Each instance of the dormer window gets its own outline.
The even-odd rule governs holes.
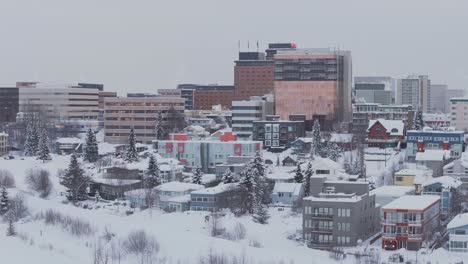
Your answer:
[[[392,133],[397,133],[398,131],[398,129],[394,128],[392,129],[391,130]]]

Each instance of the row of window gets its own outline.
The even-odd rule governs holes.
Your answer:
[[[265,146],[269,147],[268,146],[278,147],[279,145],[279,140],[265,140]]]
[[[194,211],[208,211],[212,212],[215,210],[211,207],[205,207],[195,206],[191,206],[191,210]]]
[[[461,139],[457,137],[442,137],[424,136],[408,136],[408,140],[430,140],[443,142],[444,141],[453,142],[457,142],[461,141]]]
[[[212,197],[192,197],[191,200],[193,202],[216,202],[216,198]]]

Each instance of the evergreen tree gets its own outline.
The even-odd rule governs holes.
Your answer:
[[[8,212],[10,204],[9,201],[7,188],[3,186],[1,191],[0,198],[0,215],[3,215]]]
[[[49,149],[48,144],[49,139],[48,138],[46,129],[43,129],[41,135],[39,143],[39,148],[38,155],[39,155],[38,159],[42,160],[44,162],[51,159],[50,153]]]
[[[155,159],[154,155],[150,155],[149,160],[148,167],[145,174],[146,174],[145,183],[146,188],[152,188],[161,184],[160,173],[156,158]]]
[[[264,204],[258,203],[255,208],[253,215],[252,215],[254,222],[262,224],[267,224],[270,217],[267,207]]]
[[[222,176],[222,179],[223,183],[230,183],[234,182],[234,176],[230,169],[226,169],[226,170]]]
[[[252,167],[248,166],[246,170],[241,173],[240,176],[239,186],[241,190],[242,194],[241,196],[242,198],[242,209],[250,213],[253,213],[254,207],[257,203],[255,188],[255,177],[253,173]]]
[[[156,139],[160,140],[163,139],[164,134],[163,121],[162,112],[159,110],[157,114],[155,126],[155,131]]]
[[[33,156],[37,154],[38,153],[39,143],[39,137],[37,129],[36,123],[32,120],[28,122],[26,134],[26,138],[25,145],[24,154],[28,156]]]
[[[318,119],[316,119],[313,124],[312,133],[313,140],[312,142],[311,151],[312,157],[315,156],[320,155],[321,153],[322,143],[321,136],[320,125]]]
[[[254,186],[255,192],[255,196],[257,200],[257,202],[265,203],[267,202],[269,198],[269,194],[267,192],[267,184],[265,174],[265,169],[264,162],[260,153],[261,152],[257,152],[254,159],[250,164],[251,169],[250,170],[253,175],[255,184]]]
[[[95,162],[99,159],[98,145],[95,134],[90,127],[87,132],[84,153],[84,160],[88,161],[89,162]]]
[[[61,178],[60,183],[69,189],[72,193],[72,200],[75,201],[78,199],[79,195],[84,195],[86,191],[87,186],[87,182],[89,181],[88,177],[84,174],[84,170],[80,166],[79,162],[73,153],[70,158],[70,163],[68,167],[64,174]]]
[[[279,155],[277,155],[276,166],[279,167],[280,165],[280,160]]]
[[[13,217],[9,216],[11,217],[8,217],[8,226],[6,234],[8,236],[14,236],[16,234],[14,226]]]
[[[415,130],[419,130],[423,129],[424,125],[423,115],[422,111],[418,111],[414,113],[413,125],[413,129]]]
[[[297,183],[303,183],[304,179],[304,175],[303,174],[299,163],[298,162],[297,167],[295,172],[294,181]]]
[[[201,186],[202,182],[203,172],[201,168],[199,167],[198,167],[194,170],[192,180],[192,183],[196,184],[200,184]]]
[[[306,197],[310,195],[310,180],[314,173],[312,166],[312,164],[309,160],[309,162],[306,169],[305,173],[304,186],[304,196]]]
[[[334,142],[328,142],[327,145],[327,150],[328,154],[327,157],[336,162],[341,156],[342,150],[340,146],[338,146],[338,144]]]
[[[138,161],[138,154],[136,148],[136,144],[134,131],[133,127],[130,131],[129,137],[128,139],[128,143],[125,155],[124,160],[131,163],[131,162]]]

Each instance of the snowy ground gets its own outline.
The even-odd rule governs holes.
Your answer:
[[[25,197],[31,216],[16,224],[17,237],[5,237],[7,223],[0,222],[0,256],[9,256],[11,263],[27,264],[45,260],[50,264],[74,264],[93,263],[94,248],[99,244],[109,247],[113,244],[118,249],[118,243],[126,238],[129,233],[136,230],[144,230],[156,238],[160,246],[159,257],[165,260],[165,263],[199,263],[200,259],[212,252],[229,256],[244,257],[251,263],[356,263],[356,259],[352,255],[343,260],[332,260],[328,252],[310,249],[293,238],[300,237],[302,219],[301,214],[297,215],[288,210],[280,211],[274,208],[270,209],[271,218],[268,225],[261,225],[253,222],[250,216],[236,217],[228,213],[220,219],[220,225],[230,231],[238,222],[246,227],[246,235],[244,239],[234,241],[211,236],[209,225],[205,220],[206,212],[163,213],[157,209],[138,211],[128,217],[125,213],[128,207],[111,205],[103,207],[104,203],[86,202],[94,209],[85,209],[64,203],[65,198],[59,194],[64,190],[57,177],[57,171],[67,168],[69,156],[53,156],[53,161],[44,163],[31,158],[8,160],[0,159],[0,169],[6,169],[14,174],[17,188],[8,189],[11,197],[19,193]],[[42,220],[38,220],[32,217],[50,208],[72,218],[77,218],[90,223],[92,230],[91,235],[77,236],[71,234],[70,230],[57,225],[48,225]],[[32,169],[45,168],[50,170],[54,187],[52,194],[46,199],[42,199],[28,189],[24,180],[27,170]],[[433,263],[454,263],[461,258],[441,249],[431,254],[418,254],[419,258],[425,258]],[[122,256],[120,262],[108,262],[112,263],[140,263],[139,258],[133,255]],[[395,252],[381,251],[377,244],[368,247],[380,252],[382,262]],[[104,239],[106,232],[116,235],[108,242]],[[347,248],[348,252],[362,251],[362,248]],[[255,242],[259,247],[252,246]],[[409,252],[410,257],[415,252]],[[115,251],[122,254],[121,250]]]

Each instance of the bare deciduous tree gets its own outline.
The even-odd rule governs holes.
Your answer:
[[[52,189],[52,183],[50,180],[50,172],[44,169],[36,170],[30,169],[27,173],[26,178],[26,182],[29,188],[39,193],[41,198],[42,197],[43,198],[47,197],[50,193]]]

